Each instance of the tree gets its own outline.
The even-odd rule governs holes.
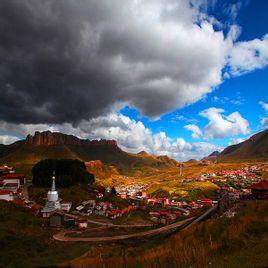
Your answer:
[[[38,162],[32,169],[33,181],[33,185],[41,187],[51,187],[51,178],[54,170],[56,174],[56,183],[57,187],[67,187],[78,183],[87,184],[93,184],[95,180],[94,175],[86,171],[86,167],[84,163],[78,160],[68,159],[46,159]]]

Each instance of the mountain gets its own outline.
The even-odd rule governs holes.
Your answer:
[[[216,157],[220,155],[220,152],[219,151],[215,151],[211,153],[208,157]]]
[[[252,136],[248,139],[245,141],[238,144],[229,146],[222,151],[218,157],[219,161],[240,160],[267,160],[268,158],[268,130],[264,130],[264,131],[258,133]]]
[[[217,159],[217,158],[220,154],[220,152],[219,151],[215,151],[213,152],[207,156],[202,159],[201,161],[212,161]]]
[[[43,132],[37,132],[33,135],[28,135],[25,140],[18,141],[10,145],[0,145],[0,164],[4,163],[25,168],[29,170],[32,165],[42,159],[49,158],[54,158],[59,159],[63,158],[78,159],[84,162],[88,162],[94,160],[100,160],[106,165],[114,165],[120,172],[129,171],[136,168],[151,167],[159,168],[166,167],[173,165],[176,161],[167,157],[164,159],[149,155],[127,153],[119,148],[115,140],[95,140],[81,139],[75,136],[56,132],[45,131]]]

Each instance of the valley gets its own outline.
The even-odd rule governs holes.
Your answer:
[[[3,166],[3,188],[2,192],[6,191],[8,175],[14,177],[25,172],[25,184],[19,187],[11,194],[14,205],[7,205],[1,200],[2,214],[5,219],[9,209],[14,211],[20,221],[32,220],[35,224],[32,229],[42,229],[40,244],[49,244],[48,249],[44,254],[47,264],[80,265],[109,266],[115,264],[120,267],[144,264],[153,265],[156,261],[164,267],[175,264],[173,262],[189,265],[198,258],[202,259],[203,264],[211,262],[225,262],[220,252],[234,247],[224,245],[213,233],[222,222],[228,221],[230,230],[234,227],[234,222],[249,217],[255,217],[252,210],[255,205],[261,208],[263,214],[266,218],[265,208],[266,200],[255,201],[260,197],[252,190],[255,185],[266,185],[268,170],[268,163],[257,157],[249,160],[225,162],[220,155],[209,157],[199,161],[191,160],[180,163],[168,157],[151,155],[145,152],[130,154],[121,150],[114,141],[84,141],[72,136],[56,133],[43,132],[7,147],[1,153],[1,161],[13,166]],[[77,182],[67,187],[57,187],[57,175],[54,177],[56,163],[62,163],[56,169],[66,171],[65,161],[71,166],[75,163],[94,176],[94,180],[90,183]],[[42,171],[50,175],[45,179],[52,182],[51,188],[36,185],[32,178],[32,166],[44,160],[48,169]],[[187,242],[181,254],[177,255],[170,247],[171,240],[180,248],[182,239],[188,241],[189,237],[194,237],[192,245]],[[34,263],[38,265],[40,261],[27,255],[25,246],[20,243],[21,251],[25,253],[23,263]],[[9,227],[1,227],[4,242],[9,239],[8,232],[12,237],[18,235],[18,230],[13,234]],[[254,233],[251,239],[242,240],[247,246],[265,244],[265,239],[258,243]],[[19,231],[26,239],[38,240],[35,233],[31,234],[24,228]],[[59,253],[60,244],[64,244],[64,250],[73,247],[74,252],[65,256]],[[245,222],[245,229],[240,231],[245,234],[250,226],[250,222]],[[139,256],[134,253],[134,245],[138,245],[143,251],[138,250]],[[207,248],[204,243],[208,234],[211,241]],[[266,237],[266,222],[260,231]],[[149,249],[153,246],[160,255],[156,255]],[[52,193],[56,195],[56,201],[49,201]],[[10,217],[10,226],[15,226],[14,218]],[[175,256],[173,261],[168,259],[170,254]],[[200,248],[200,252],[194,251],[197,244]],[[125,249],[120,256],[120,245]],[[267,260],[265,253],[261,261]],[[4,260],[11,262],[7,255]],[[235,238],[230,234],[230,241]],[[234,261],[231,256],[228,262]],[[163,247],[169,248],[168,253]],[[11,245],[19,242],[15,240]],[[58,176],[69,175],[65,173]]]

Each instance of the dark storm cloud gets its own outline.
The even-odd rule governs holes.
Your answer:
[[[207,47],[205,35],[210,33],[194,27],[192,21],[195,14],[188,6],[187,1],[182,0],[180,5],[183,9],[179,20],[172,19],[178,7],[177,3],[168,14],[163,1],[153,1],[148,4],[135,4],[131,1],[44,0],[0,0],[0,88],[1,92],[0,105],[0,120],[24,123],[58,123],[67,122],[76,123],[83,119],[88,119],[108,112],[114,104],[124,102],[139,108],[146,115],[155,116],[197,100],[214,86],[220,82],[220,74],[224,58],[217,49],[222,45],[223,39],[221,35],[215,35],[216,51],[212,60],[208,56],[215,46]],[[195,44],[187,46],[195,41],[200,46],[190,57],[186,50],[195,50]],[[195,32],[195,40],[192,40],[186,36]],[[181,24],[184,28],[177,31],[174,26]],[[196,68],[192,75],[188,72],[190,68]],[[162,23],[167,23],[164,29]],[[212,77],[210,72],[215,73]]]

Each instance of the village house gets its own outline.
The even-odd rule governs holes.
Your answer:
[[[13,167],[10,167],[6,165],[4,165],[0,167],[0,174],[14,173],[15,171]]]
[[[7,189],[13,191],[17,191],[20,187],[26,183],[26,179],[24,174],[8,173],[6,174],[1,174],[0,177],[0,187],[3,189]]]
[[[268,181],[263,180],[258,183],[254,184],[250,187],[251,189],[252,196],[256,199],[268,199]]]
[[[61,205],[61,210],[68,212],[69,212],[72,206],[72,202],[62,202]]]
[[[3,189],[5,190],[0,190],[0,200],[11,201],[15,200],[14,199],[13,191],[7,190]]]
[[[64,219],[64,215],[58,212],[54,212],[50,215],[49,220],[49,226],[52,227],[61,227],[63,224]]]
[[[88,224],[87,220],[80,219],[78,220],[77,221],[77,225],[78,229],[81,229],[82,230],[87,228]]]

